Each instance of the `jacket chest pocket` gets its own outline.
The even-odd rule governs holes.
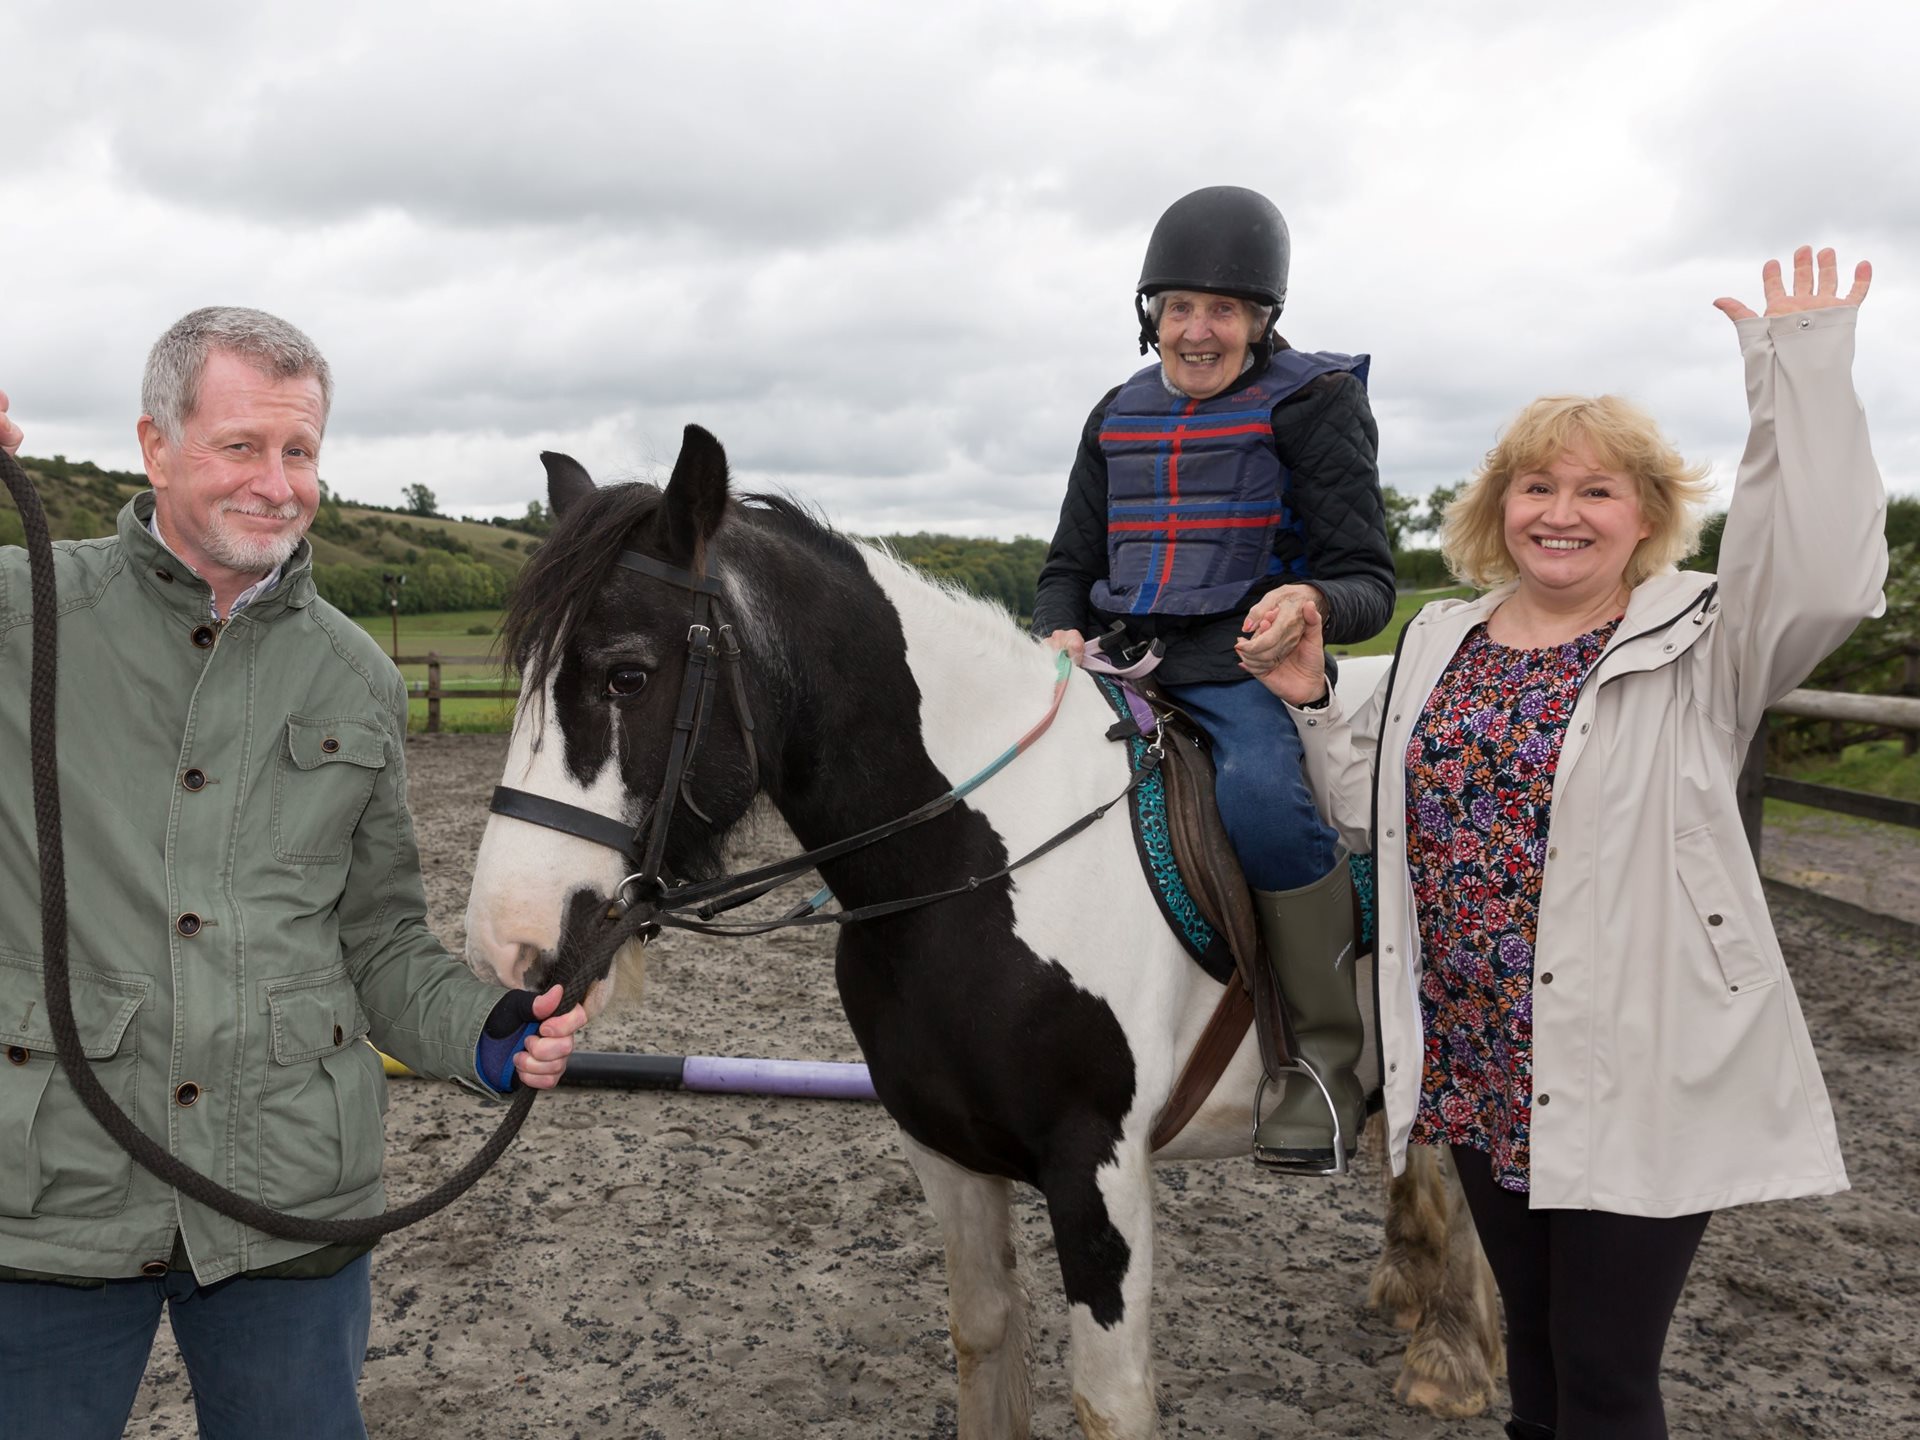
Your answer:
[[[352,833],[371,796],[375,782],[386,763],[386,738],[379,726],[354,718],[318,719],[289,716],[285,746],[274,770],[272,819],[274,855],[283,863],[298,864],[332,863],[345,858]]]
[[[1765,914],[1764,904],[1757,907],[1743,897],[1721,854],[1710,826],[1701,826],[1679,835],[1675,841],[1675,863],[1681,880],[1718,963],[1726,989],[1731,994],[1749,993],[1777,981],[1776,965],[1751,920],[1754,913]]]
[[[377,1181],[382,1170],[385,1080],[379,1056],[365,1040],[369,1024],[345,970],[337,969],[272,985],[266,993],[272,1062],[260,1100],[258,1147],[261,1201],[277,1207],[302,1207],[323,1198],[354,1194]]]
[[[134,1162],[86,1111],[57,1059],[43,992],[43,971],[38,963],[0,956],[0,1214],[12,1217],[54,1216],[109,1217],[126,1207]],[[133,1022],[149,984],[138,977],[111,976],[75,969],[70,971],[74,1015],[82,1046],[100,1083],[121,1109],[139,1125],[137,1032]]]

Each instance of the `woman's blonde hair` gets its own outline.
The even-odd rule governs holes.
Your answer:
[[[1540,472],[1555,462],[1573,440],[1584,440],[1603,468],[1629,475],[1635,482],[1641,514],[1652,530],[1631,555],[1622,578],[1629,588],[1685,559],[1695,551],[1712,489],[1706,465],[1689,465],[1662,435],[1653,419],[1637,406],[1614,394],[1595,397],[1560,395],[1535,399],[1509,424],[1460,495],[1447,508],[1439,538],[1443,555],[1456,578],[1484,590],[1515,578],[1519,572],[1504,540],[1504,504],[1516,477]]]

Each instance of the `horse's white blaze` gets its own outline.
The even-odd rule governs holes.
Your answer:
[[[477,857],[466,919],[468,965],[483,978],[518,986],[534,953],[556,949],[568,897],[584,886],[609,895],[625,875],[623,858],[606,846],[507,816],[490,813]],[[523,684],[502,784],[614,818],[629,812],[617,750],[589,785],[582,785],[566,768],[551,676],[538,705]]]

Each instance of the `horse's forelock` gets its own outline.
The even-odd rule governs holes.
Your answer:
[[[582,619],[588,613],[623,550],[629,548],[636,527],[650,520],[659,508],[662,493],[653,485],[636,482],[603,486],[565,515],[522,569],[502,623],[505,655],[528,680],[531,692],[539,693]]]

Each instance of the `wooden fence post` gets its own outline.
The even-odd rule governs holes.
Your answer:
[[[437,651],[430,651],[428,657],[428,704],[427,733],[436,734],[440,732],[441,662]]]
[[[1761,858],[1768,729],[1769,721],[1764,716],[1753,737],[1744,763],[1736,784],[1736,794],[1740,813],[1750,849],[1757,868]]]
[[[1906,650],[1903,665],[1903,680],[1900,693],[1909,696],[1920,696],[1920,647],[1911,647]],[[1903,754],[1912,757],[1920,747],[1920,732],[1908,730],[1903,733]]]

